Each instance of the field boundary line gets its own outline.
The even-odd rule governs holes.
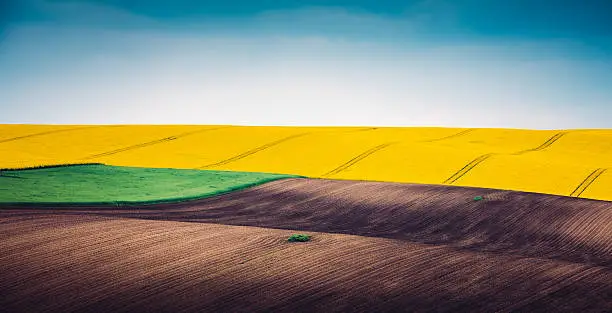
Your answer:
[[[195,169],[203,169],[223,165],[237,161],[257,153],[290,140],[310,134],[312,132],[302,133],[293,135],[276,140],[244,152],[227,159],[214,163],[198,167]]]
[[[55,168],[66,167],[81,166],[102,165],[106,165],[102,163],[66,163],[64,164],[57,164],[39,165],[22,167],[6,168],[0,168],[0,171],[6,172],[17,171],[31,170],[44,169]]]
[[[391,142],[389,143],[385,143],[371,148],[354,157],[348,161],[342,164],[329,172],[322,175],[324,177],[326,177],[337,174],[347,169],[360,161],[373,154],[397,142]]]
[[[489,153],[480,156],[471,161],[444,181],[443,183],[448,184],[452,184],[469,172],[474,168],[492,156],[496,154],[492,153]]]
[[[133,145],[113,150],[109,151],[88,156],[80,159],[83,160],[88,160],[106,156],[112,155],[123,152],[136,149],[150,146],[179,139],[193,134],[208,131],[216,130],[231,127],[233,126],[223,126],[225,127],[208,128],[187,132],[155,140]]]
[[[549,147],[557,141],[568,133],[569,132],[558,132],[546,141],[540,145],[538,147],[525,150],[514,153],[511,155],[518,155],[530,152],[540,151],[545,149]]]
[[[73,127],[64,129],[54,130],[53,130],[42,132],[26,135],[0,140],[0,143],[4,143],[28,138],[41,136],[58,133],[64,132],[81,130],[86,129],[90,129],[106,127],[124,127],[124,125],[101,125],[99,126],[95,126]]]
[[[448,139],[457,137],[462,136],[468,133],[472,132],[476,130],[475,128],[469,128],[471,129],[467,129],[454,134],[439,138],[421,141],[422,142],[433,142],[440,141]]]
[[[591,172],[574,190],[570,195],[570,196],[574,197],[578,197],[596,181],[603,173],[607,171],[607,168],[598,168]]]

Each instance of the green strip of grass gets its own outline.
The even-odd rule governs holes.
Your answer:
[[[104,206],[126,206],[178,202],[199,199],[246,188],[275,180],[300,176],[279,174],[224,171],[192,170],[109,166],[100,164],[49,167],[45,168],[4,171],[0,173],[0,206]]]

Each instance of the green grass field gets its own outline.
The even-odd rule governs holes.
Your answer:
[[[256,185],[278,179],[296,177],[291,175],[225,171],[212,171],[109,166],[98,164],[4,171],[0,172],[0,205],[9,204],[22,206],[35,205],[56,205],[60,206],[81,205],[131,205],[184,201],[207,197]]]

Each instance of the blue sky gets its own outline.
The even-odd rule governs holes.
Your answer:
[[[0,115],[0,123],[157,123],[277,125],[359,125],[548,128],[612,128],[612,1],[602,0],[537,0],[291,1],[102,0],[94,1],[8,0],[0,10]]]

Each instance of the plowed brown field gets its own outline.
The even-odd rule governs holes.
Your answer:
[[[448,186],[300,179],[288,179],[195,202],[134,208],[2,209],[0,215],[0,309],[9,312],[315,312],[505,312],[512,311],[541,312],[608,312],[612,306],[612,202],[537,194]],[[296,230],[314,235],[309,243],[287,243],[286,238]],[[474,201],[473,196],[484,196],[482,201]]]

